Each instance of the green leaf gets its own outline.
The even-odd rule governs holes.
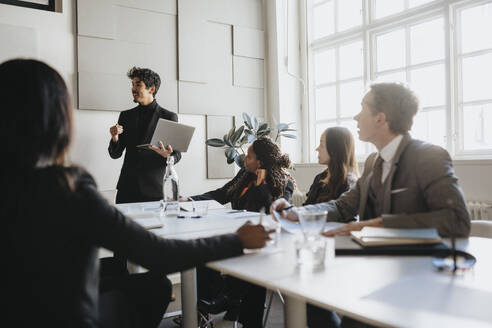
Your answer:
[[[269,127],[267,130],[263,130],[257,133],[257,137],[261,137],[268,136],[270,134],[271,130]]]
[[[267,123],[264,123],[260,124],[258,128],[258,132],[268,129],[269,129],[269,127]]]
[[[259,123],[256,117],[252,117],[254,118],[254,126],[253,124],[254,129],[258,129]]]
[[[284,137],[293,139],[297,139],[297,136],[296,135],[288,134],[279,134]]]
[[[233,147],[233,145],[231,144],[227,134],[226,133],[223,137],[223,139],[224,143],[230,147]]]
[[[227,158],[227,162],[228,164],[232,164],[234,161],[234,159]]]
[[[245,155],[243,154],[239,155],[234,158],[235,163],[241,168],[245,167],[244,166],[244,159]]]
[[[221,147],[225,146],[225,144],[223,140],[218,138],[212,138],[205,141],[208,146],[217,147]]]
[[[241,146],[248,142],[248,134],[244,134],[242,138],[240,140],[240,144]]]
[[[250,116],[247,113],[243,112],[242,114],[243,120],[246,125],[249,129],[253,129],[253,128]]]
[[[279,132],[294,131],[298,131],[296,129],[292,129],[288,128],[289,129],[284,129],[279,131]]]
[[[244,126],[240,126],[237,130],[232,136],[231,138],[231,142],[234,146],[235,145],[241,136],[244,130]]]
[[[244,131],[246,135],[253,135],[254,134],[252,130],[248,129],[245,129]]]
[[[289,127],[288,124],[284,123],[280,123],[278,124],[277,125],[277,129],[279,130],[283,130],[288,128]]]
[[[227,158],[228,159],[232,159],[232,161],[237,154],[237,151],[233,148],[228,148],[225,150],[225,154]]]

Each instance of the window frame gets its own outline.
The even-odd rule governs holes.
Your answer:
[[[308,112],[306,116],[309,128],[308,134],[310,150],[315,149],[319,140],[315,140],[317,124],[330,121],[339,123],[339,95],[337,90],[337,118],[315,121],[315,91],[317,87],[314,80],[314,54],[331,48],[337,48],[341,45],[362,39],[364,56],[363,81],[365,90],[380,72],[376,72],[377,54],[376,35],[388,32],[393,29],[404,28],[405,32],[405,42],[408,46],[410,26],[420,24],[441,17],[444,24],[444,59],[411,65],[409,56],[410,46],[406,47],[407,54],[405,66],[393,71],[404,71],[407,79],[409,70],[438,64],[444,64],[445,84],[445,100],[443,106],[426,107],[426,111],[444,107],[446,120],[444,145],[454,159],[471,159],[475,160],[492,159],[492,149],[464,150],[463,109],[464,105],[472,102],[463,103],[461,99],[462,95],[462,74],[460,46],[458,43],[460,39],[459,18],[461,10],[486,4],[492,2],[488,0],[439,0],[384,17],[377,19],[373,19],[375,0],[362,0],[362,25],[329,35],[319,39],[311,40],[312,32],[312,12],[314,0],[308,0],[305,17],[306,21],[306,38],[308,90]],[[358,154],[358,160],[363,160],[374,148],[366,145],[366,154]],[[330,1],[334,1],[335,19],[335,32],[337,28],[336,23],[338,19],[336,9],[337,0],[327,0],[319,2],[322,4]],[[477,53],[492,53],[492,49],[475,51],[464,56],[472,56]],[[316,160],[311,150],[306,158],[311,162]],[[338,90],[341,80],[337,80],[328,84],[335,85]],[[477,103],[492,103],[492,97],[486,101],[477,101]],[[404,8],[408,8],[409,0],[404,0]]]

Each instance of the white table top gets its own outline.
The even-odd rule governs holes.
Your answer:
[[[143,214],[149,214],[148,217],[159,218],[163,224],[163,228],[153,229],[150,230],[159,236],[168,238],[187,239],[199,238],[234,232],[242,225],[248,221],[255,223],[259,222],[259,214],[250,212],[239,212],[228,209],[215,209],[209,210],[207,216],[200,218],[190,218],[191,213],[181,212],[186,218],[168,217],[160,217],[160,202],[149,202],[121,204],[115,205],[118,209],[128,216]]]
[[[492,313],[487,306],[492,298],[492,257],[489,253],[492,248],[492,240],[474,237],[462,242],[465,249],[477,257],[477,263],[474,269],[469,272],[459,275],[436,272],[431,263],[431,257],[386,256],[333,256],[334,239],[329,240],[326,263],[324,268],[314,270],[297,266],[292,239],[290,235],[282,235],[280,251],[275,252],[268,249],[241,257],[212,262],[208,265],[215,269],[273,290],[277,289],[286,295],[341,313],[371,324],[382,326],[415,327],[492,327]]]

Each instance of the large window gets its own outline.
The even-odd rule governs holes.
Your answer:
[[[312,0],[308,2],[308,35],[310,127],[311,149],[315,149],[322,131],[328,127],[339,125],[349,128],[357,140],[357,128],[353,116],[360,111],[360,100],[371,83],[392,81],[405,82],[419,95],[421,109],[415,118],[411,134],[415,137],[447,148],[454,157],[467,157],[480,158],[492,156],[492,0],[445,1],[441,0]],[[355,153],[362,159],[375,148],[358,140]],[[311,160],[315,159],[313,152]]]

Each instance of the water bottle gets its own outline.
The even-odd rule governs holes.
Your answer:
[[[163,179],[163,197],[161,209],[161,216],[178,216],[180,211],[179,198],[179,181],[178,176],[174,167],[174,157],[170,155],[167,159],[167,164],[165,172]]]

